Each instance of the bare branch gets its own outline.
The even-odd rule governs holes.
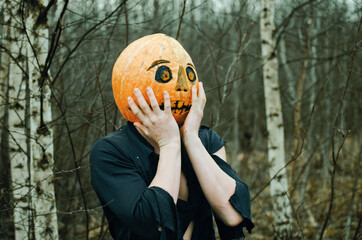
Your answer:
[[[278,26],[276,28],[274,34],[274,36],[278,35],[276,38],[275,50],[278,47],[281,37],[285,30],[286,29],[295,13],[304,7],[312,3],[317,0],[310,0],[303,3],[292,9],[292,10],[286,18],[284,18],[283,22]]]
[[[183,8],[181,13],[178,29],[177,31],[176,38],[174,39],[178,40],[179,35],[181,28],[181,26],[182,22],[185,11],[186,4],[187,0],[183,0]]]
[[[123,2],[113,11],[103,19],[92,27],[85,33],[82,36],[78,41],[74,48],[70,51],[63,62],[58,71],[55,75],[51,84],[52,85],[54,85],[60,74],[65,65],[68,61],[70,57],[78,48],[87,36],[95,30],[107,20],[113,16],[127,1],[128,0],[123,0]]]
[[[96,78],[99,90],[100,93],[103,106],[104,114],[104,121],[105,127],[104,132],[105,130],[105,137],[108,134],[107,129],[107,121],[106,106],[105,101],[102,90],[99,78],[99,73],[97,67],[98,66],[94,63],[96,75]]]

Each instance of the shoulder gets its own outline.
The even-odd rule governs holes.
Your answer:
[[[209,153],[212,154],[216,152],[223,147],[225,143],[224,142],[220,136],[213,130],[207,126],[202,125],[199,130],[199,136],[203,144]]]
[[[111,160],[122,159],[127,158],[127,145],[129,144],[128,137],[128,131],[126,126],[120,128],[108,135],[104,137],[97,140],[93,145],[90,154],[90,159],[91,163],[95,163],[104,160]]]

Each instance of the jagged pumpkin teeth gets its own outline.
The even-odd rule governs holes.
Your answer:
[[[122,114],[126,120],[133,122],[139,121],[130,109],[126,98],[130,96],[136,99],[133,93],[134,88],[139,88],[147,101],[150,105],[146,92],[146,87],[151,87],[162,110],[164,106],[163,92],[167,91],[170,97],[172,112],[174,117],[179,125],[183,123],[191,106],[191,89],[194,84],[198,88],[198,80],[196,71],[191,58],[178,41],[164,34],[155,34],[146,36],[135,41],[125,48],[118,58],[114,66],[112,74],[112,85],[115,101]]]

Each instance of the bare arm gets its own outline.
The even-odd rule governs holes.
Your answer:
[[[227,226],[236,226],[242,222],[243,218],[232,206],[229,201],[230,197],[234,194],[236,186],[235,180],[225,173],[216,163],[204,147],[198,135],[198,131],[203,114],[203,110],[206,102],[206,97],[201,83],[199,86],[199,96],[197,96],[196,90],[194,87],[192,94],[192,107],[188,116],[185,121],[184,125],[181,129],[181,136],[187,152],[204,194],[213,210],[220,220],[222,220]],[[223,147],[215,154],[224,160],[226,160],[225,148]]]
[[[134,125],[140,133],[155,149],[160,155],[156,174],[149,187],[157,186],[167,191],[172,197],[175,203],[177,202],[180,184],[181,164],[180,136],[178,126],[171,112],[171,105],[169,96],[167,92],[164,92],[164,111],[160,110],[159,105],[151,88],[147,88],[147,92],[152,108],[150,108],[139,89],[135,89],[134,93],[139,104],[139,108],[131,97],[128,98],[129,104],[133,112],[141,122],[135,122]]]
[[[226,174],[215,162],[206,150],[198,136],[185,136],[185,140],[184,143],[193,167],[203,191],[208,201],[216,215],[228,226],[237,226],[243,219],[241,215],[233,208],[229,201],[230,197],[234,194],[236,185],[235,180]],[[225,161],[225,150],[224,147],[216,153]],[[224,155],[223,157],[219,155]]]
[[[176,204],[179,192],[180,181],[181,163],[181,159],[180,144],[168,144],[167,146],[160,148],[160,154],[159,161],[157,169],[156,174],[149,187],[153,186],[157,186],[162,188],[168,192],[172,197]]]

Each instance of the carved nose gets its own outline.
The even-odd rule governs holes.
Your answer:
[[[184,68],[181,65],[178,70],[178,75],[176,87],[176,91],[186,91],[184,92],[188,91],[188,86],[186,81],[186,77]]]

